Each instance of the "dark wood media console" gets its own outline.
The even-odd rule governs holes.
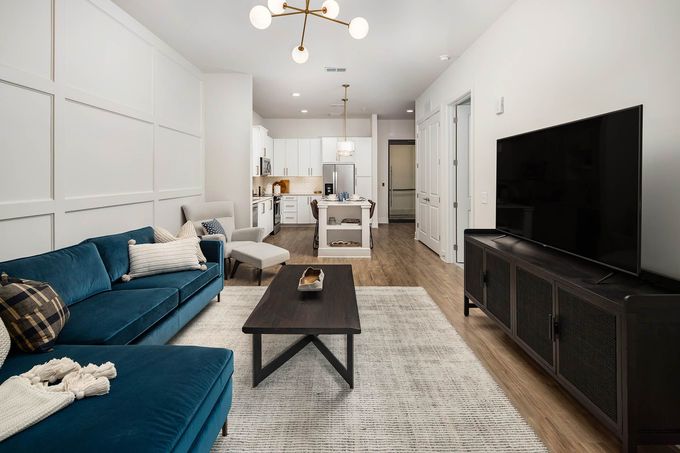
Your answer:
[[[473,308],[479,308],[492,319],[572,395],[621,439],[623,452],[635,452],[638,445],[671,445],[680,443],[680,283],[650,274],[638,278],[619,273],[599,284],[595,283],[610,272],[607,268],[494,230],[465,230],[465,316]]]

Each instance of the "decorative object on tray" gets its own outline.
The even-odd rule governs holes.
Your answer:
[[[364,200],[362,199],[364,198],[357,194],[354,194],[350,196],[350,201],[359,201]]]
[[[323,270],[317,268],[309,267],[304,271],[299,281],[298,287],[298,291],[305,292],[317,292],[323,290],[323,285],[324,275]]]
[[[356,224],[360,225],[361,223],[360,219],[356,218],[344,218],[341,223],[344,224]]]
[[[334,194],[330,194],[325,197],[327,201],[338,201],[338,195]]]
[[[359,247],[361,243],[354,241],[335,240],[337,241],[332,241],[330,244],[331,247]]]
[[[328,225],[337,225],[337,221],[335,217],[331,216],[328,219]]]

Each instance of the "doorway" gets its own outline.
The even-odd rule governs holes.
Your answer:
[[[450,106],[452,122],[451,147],[453,164],[452,179],[454,193],[452,211],[452,238],[454,238],[453,251],[455,262],[464,264],[464,231],[471,226],[471,211],[472,207],[470,185],[470,168],[471,132],[472,118],[471,113],[472,99],[469,94]]]
[[[416,161],[415,140],[389,140],[388,145],[388,217],[390,223],[405,222],[414,223],[416,215]]]

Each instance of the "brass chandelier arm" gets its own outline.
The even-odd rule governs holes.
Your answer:
[[[323,19],[327,20],[344,25],[348,27],[349,27],[349,23],[348,22],[344,22],[340,20],[336,19],[333,19],[322,15],[315,12],[311,12],[311,10],[309,14],[310,14]]]
[[[297,11],[301,13],[305,13],[307,12],[306,9],[303,9],[299,8],[289,5],[286,3],[285,5],[284,3],[284,8],[287,9],[291,9],[295,11]]]
[[[304,22],[303,27],[301,41],[300,46],[300,50],[304,49],[304,40],[306,31],[308,16],[308,14],[305,14]]]
[[[277,17],[290,16],[295,15],[304,14],[304,11],[299,11],[301,12],[295,12],[276,14],[272,14],[272,17]]]

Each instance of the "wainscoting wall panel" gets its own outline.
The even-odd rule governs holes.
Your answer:
[[[3,169],[0,179],[0,203],[52,199],[52,95],[11,84],[0,82],[0,165]],[[25,168],[30,172],[20,172],[10,171],[15,168]]]
[[[0,1],[0,62],[8,67],[50,80],[52,76],[52,0],[23,0],[21,1]]]
[[[65,33],[67,58],[65,62],[66,78],[65,82],[68,86],[99,97],[122,104],[146,113],[152,113],[153,46],[141,37],[132,32],[123,24],[88,0],[65,0]]]
[[[181,206],[185,204],[190,204],[201,200],[201,195],[190,197],[173,198],[159,201],[156,211],[156,221],[158,225],[161,225],[166,228],[174,234],[179,230],[184,221],[181,211]]]
[[[7,258],[23,256],[29,256],[41,253],[52,248],[53,217],[51,214],[43,215],[4,220],[0,220],[0,250],[3,256]]]
[[[157,186],[162,191],[200,188],[202,184],[203,167],[201,161],[201,139],[192,135],[161,127],[157,131],[157,165]]]
[[[69,244],[77,243],[88,237],[106,235],[147,226],[154,224],[154,202],[145,202],[143,203],[131,204],[75,211],[66,213],[63,222],[64,230],[62,239]]]
[[[20,1],[0,1],[0,125],[0,155],[4,174],[0,181],[0,261],[30,255],[78,243],[88,237],[108,234],[148,225],[161,225],[175,231],[181,222],[180,206],[188,202],[202,200],[204,192],[203,77],[200,71],[109,0],[24,0]]]

